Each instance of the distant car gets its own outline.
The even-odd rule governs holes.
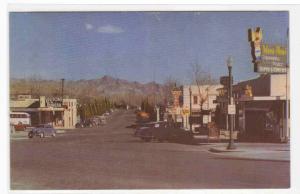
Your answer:
[[[33,138],[35,136],[39,136],[41,138],[45,138],[43,137],[50,136],[55,137],[56,135],[56,131],[51,125],[47,124],[41,124],[43,125],[38,125],[38,126],[32,129],[28,132],[28,136],[29,138]]]
[[[110,114],[108,111],[104,113],[103,112],[103,116],[109,116]]]
[[[79,122],[75,124],[75,127],[78,128],[83,128],[84,127],[84,123]]]

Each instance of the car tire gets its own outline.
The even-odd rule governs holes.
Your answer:
[[[40,134],[40,138],[44,138],[45,136],[43,132],[41,133]]]
[[[33,132],[31,130],[28,134],[29,139],[30,138],[33,138],[34,136]]]

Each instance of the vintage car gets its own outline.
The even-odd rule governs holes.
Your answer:
[[[28,136],[29,138],[33,138],[35,136],[39,136],[37,137],[43,138],[47,136],[50,136],[55,137],[56,135],[56,131],[52,126],[52,125],[47,124],[44,124],[40,125],[36,126],[38,127],[33,128],[28,132]]]
[[[186,143],[193,143],[193,134],[192,134],[188,131],[187,131],[180,127],[166,122],[150,122],[152,123],[147,123],[143,125],[138,127],[135,132],[135,136],[139,137],[143,140],[148,142],[152,140],[156,140],[159,142],[167,141],[171,142]]]
[[[150,141],[150,140],[154,139],[154,132],[156,128],[160,127],[160,123],[162,122],[150,122],[146,123],[139,123],[136,127],[134,134],[134,136],[139,137],[144,140],[146,141]]]

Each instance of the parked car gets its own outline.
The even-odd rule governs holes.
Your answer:
[[[78,128],[83,128],[84,127],[84,123],[80,122],[79,122],[75,124],[75,127]]]
[[[55,137],[56,135],[56,131],[52,126],[52,125],[47,124],[44,124],[40,125],[36,126],[38,127],[33,128],[28,132],[28,136],[29,138],[33,138],[35,136],[39,136],[41,138],[45,138],[43,137],[50,136]]]
[[[171,127],[173,128],[169,128],[167,139],[168,141],[181,143],[188,144],[193,144],[194,142],[194,138],[193,134],[189,131],[187,131],[184,129],[180,127]]]
[[[160,127],[159,126],[159,122],[149,122],[147,123],[141,123],[137,124],[134,134],[134,136],[139,137],[143,140],[146,141],[152,141],[150,140],[154,139],[154,128]]]
[[[193,143],[194,139],[193,134],[180,127],[170,123],[161,121],[162,122],[152,122],[143,124],[138,126],[135,131],[134,136],[139,137],[143,140],[148,142],[152,140],[156,140],[160,142],[167,141],[171,142],[186,143]]]

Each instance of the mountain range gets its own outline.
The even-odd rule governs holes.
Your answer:
[[[167,86],[165,85],[154,82],[145,83],[145,84],[134,81],[129,81],[122,79],[116,78],[109,76],[104,76],[97,79],[93,79],[85,80],[87,79],[75,80],[65,80],[64,85],[64,94],[73,97],[78,98],[91,97],[106,96],[118,98],[125,96],[129,98],[136,96],[141,96],[162,95],[166,92]],[[34,96],[38,96],[42,95],[49,96],[61,95],[62,85],[61,80],[44,80],[35,78],[21,79],[16,79],[14,78],[10,80],[10,95],[25,94],[31,94]]]

